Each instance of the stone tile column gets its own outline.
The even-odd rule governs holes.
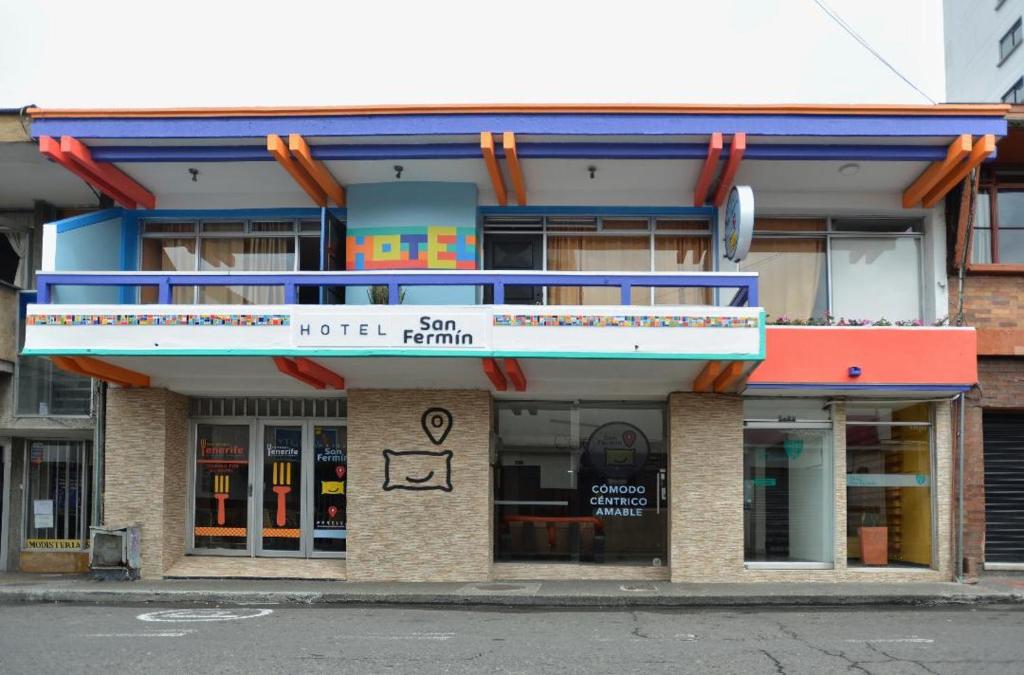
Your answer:
[[[477,581],[490,579],[493,553],[492,476],[489,457],[492,405],[489,391],[350,390],[348,401],[348,528],[347,579],[355,581]],[[434,444],[423,427],[424,412],[434,408],[441,425],[431,431],[437,441],[450,414],[450,429],[443,441]]]
[[[671,580],[678,582],[738,581],[744,570],[743,517],[743,401],[739,396],[689,393],[672,393],[669,398],[668,410],[670,450],[669,461],[670,503],[669,548]]]
[[[104,509],[105,525],[141,524],[142,577],[158,578],[184,554],[187,503],[188,411],[186,397],[163,389],[128,389],[111,387],[107,394]]]

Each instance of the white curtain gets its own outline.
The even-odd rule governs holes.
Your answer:
[[[14,284],[21,288],[28,288],[31,286],[29,277],[31,273],[30,270],[30,262],[28,259],[30,235],[28,232],[14,231],[9,231],[4,233],[10,245],[15,253],[19,258],[17,269],[14,278]]]

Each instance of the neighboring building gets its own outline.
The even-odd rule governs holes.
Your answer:
[[[1024,39],[1024,0],[944,0],[944,20],[947,100],[951,102],[1002,102],[1010,104],[1024,103],[1024,50],[1020,47]]]
[[[25,309],[35,298],[35,271],[41,267],[43,224],[68,214],[47,203],[95,207],[96,197],[77,179],[42,159],[28,132],[29,120],[22,110],[0,111],[0,314],[0,512],[0,569],[48,572],[84,570],[88,560],[80,553],[54,552],[57,541],[80,550],[87,539],[93,499],[89,498],[94,447],[94,389],[92,380],[55,368],[47,358],[17,355],[23,338]],[[35,528],[26,528],[28,514],[34,507],[47,514],[51,527],[43,527],[42,515]]]
[[[1005,106],[547,106],[206,110],[32,110],[32,133],[42,153],[107,195],[117,206],[47,224],[37,301],[27,309],[25,354],[107,382],[103,511],[106,524],[142,523],[142,576],[288,576],[359,580],[668,579],[675,581],[846,580],[948,580],[956,574],[954,468],[958,461],[950,404],[977,383],[975,330],[949,326],[945,195],[986,159],[1006,132]]]

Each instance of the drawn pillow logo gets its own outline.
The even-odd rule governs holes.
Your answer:
[[[387,449],[383,451],[384,461],[384,479],[383,490],[440,490],[446,492],[452,492],[451,471],[453,451],[398,451]],[[442,444],[447,437],[453,425],[453,417],[447,409],[433,407],[426,410],[421,417],[421,425],[430,442],[436,446]]]

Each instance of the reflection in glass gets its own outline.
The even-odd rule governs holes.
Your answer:
[[[744,433],[744,526],[745,561],[832,562],[831,509],[833,496],[831,476],[831,459],[824,431],[800,429],[747,429]]]
[[[666,562],[667,489],[663,407],[655,405],[630,406],[517,402],[498,405],[498,456],[495,470],[496,554],[499,560],[559,561],[660,565]]]
[[[302,426],[268,426],[264,429],[263,462],[262,549],[270,551],[299,551],[301,547],[301,514]]]
[[[802,320],[824,317],[828,310],[826,275],[825,238],[776,238],[754,237],[748,256],[739,265],[739,271],[759,273],[759,298],[770,319],[775,320],[783,317]]]
[[[931,484],[930,406],[924,403],[888,406],[850,407],[847,422],[847,503],[848,555],[850,562],[876,565],[895,564],[926,566],[932,563],[932,536],[933,522]]]
[[[222,549],[243,550],[247,549],[249,457],[249,425],[198,424],[197,430],[194,519],[194,544],[196,549]]]
[[[313,524],[314,550],[324,552],[342,552],[346,551],[347,525],[347,455],[346,428],[334,426],[315,426],[313,438],[314,449]]]

